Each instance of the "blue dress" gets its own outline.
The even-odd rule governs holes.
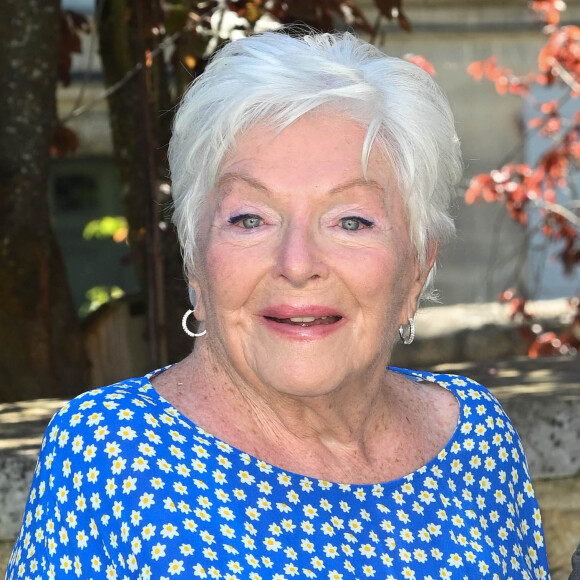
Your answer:
[[[435,382],[454,393],[460,404],[460,417],[455,433],[444,449],[431,462],[405,477],[387,483],[344,485],[284,471],[232,447],[192,423],[156,393],[149,381],[151,375],[82,394],[57,413],[47,429],[25,512],[22,528],[9,564],[7,579],[135,579],[212,578],[249,580],[318,578],[323,579],[528,579],[549,578],[541,520],[520,440],[497,401],[484,387],[467,378],[392,368],[410,378]]]

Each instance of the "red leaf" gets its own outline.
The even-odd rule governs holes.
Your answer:
[[[466,203],[471,204],[478,200],[482,193],[482,189],[487,186],[492,180],[489,174],[480,174],[473,177],[467,190],[465,194],[465,199]]]
[[[397,20],[400,27],[400,28],[406,32],[411,32],[412,30],[412,26],[410,21],[405,14],[401,11],[399,11],[399,14]]]
[[[436,72],[434,67],[423,55],[406,54],[404,57],[406,60],[418,66],[432,76],[435,76]]]
[[[554,114],[557,110],[558,112],[559,105],[557,100],[553,99],[544,103],[541,106],[541,112],[547,115],[550,114]]]
[[[79,143],[78,136],[73,131],[61,124],[60,123],[57,127],[53,136],[50,148],[52,154],[58,157],[62,157],[75,152],[78,148]]]
[[[483,61],[474,61],[467,67],[467,71],[476,81],[480,81],[483,77],[484,69],[483,65]]]
[[[551,356],[559,353],[559,349],[561,346],[561,342],[554,332],[545,332],[547,333],[540,334],[532,343],[529,348],[528,355],[531,358],[536,358],[542,356]]]
[[[503,76],[501,76],[496,79],[495,83],[496,91],[500,94],[504,94],[507,92],[508,86],[508,81],[507,77]]]

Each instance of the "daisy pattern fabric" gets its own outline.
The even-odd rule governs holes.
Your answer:
[[[393,369],[415,380],[433,381],[455,393],[460,405],[460,417],[454,436],[440,453],[425,466],[403,478],[385,483],[350,485],[329,482],[283,471],[230,446],[192,423],[156,393],[149,381],[151,375],[82,394],[59,411],[47,428],[18,539],[9,564],[7,578],[46,579],[62,578],[163,580],[176,578],[271,579],[315,578],[328,579],[537,579],[549,577],[540,514],[519,438],[497,401],[485,388],[471,380],[457,376]]]

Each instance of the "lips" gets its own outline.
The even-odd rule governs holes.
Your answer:
[[[265,328],[276,336],[285,340],[302,343],[310,343],[333,336],[343,328],[347,321],[345,314],[335,307],[312,304],[298,303],[290,304],[286,303],[267,306],[260,311],[259,315]]]
[[[339,315],[327,315],[319,317],[309,316],[300,316],[284,318],[280,318],[272,316],[265,316],[265,318],[277,323],[303,327],[308,327],[320,325],[329,325],[338,322],[342,317]]]

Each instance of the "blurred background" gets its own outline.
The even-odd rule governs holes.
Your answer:
[[[3,76],[6,80],[0,151],[4,280],[0,294],[2,400],[68,395],[181,359],[192,347],[180,330],[180,317],[189,305],[171,221],[170,186],[165,155],[174,107],[190,80],[201,73],[211,54],[225,42],[286,23],[304,22],[322,30],[354,30],[391,55],[410,59],[431,72],[450,98],[463,148],[465,171],[453,208],[458,230],[457,239],[441,251],[437,284],[443,305],[492,303],[500,299],[521,322],[529,321],[529,301],[573,298],[566,315],[567,335],[538,321],[527,324],[526,348],[547,354],[575,352],[580,333],[573,327],[579,293],[578,141],[579,79],[577,24],[580,20],[580,5],[553,0],[407,0],[235,1],[149,0],[145,2],[100,0],[50,0],[40,13],[31,2],[9,2],[2,8]]]
[[[395,351],[395,363],[426,368],[459,368],[498,390],[520,432],[532,447],[531,469],[538,480],[560,478],[564,487],[545,486],[541,502],[549,520],[554,578],[566,578],[567,559],[580,536],[579,396],[580,294],[580,2],[555,0],[292,0],[216,1],[166,0],[5,0],[0,8],[0,120],[0,500],[8,505],[0,519],[0,539],[9,541],[17,528],[42,430],[60,401],[84,391],[179,360],[191,350],[191,341],[181,332],[181,316],[190,307],[171,221],[170,184],[165,156],[174,108],[187,85],[222,44],[249,34],[301,21],[321,30],[353,30],[391,55],[406,58],[429,71],[449,96],[462,146],[465,170],[453,207],[458,237],[441,252],[436,283],[442,303],[422,309],[418,317],[418,337],[413,349]],[[556,507],[550,503],[556,495],[563,499]]]

